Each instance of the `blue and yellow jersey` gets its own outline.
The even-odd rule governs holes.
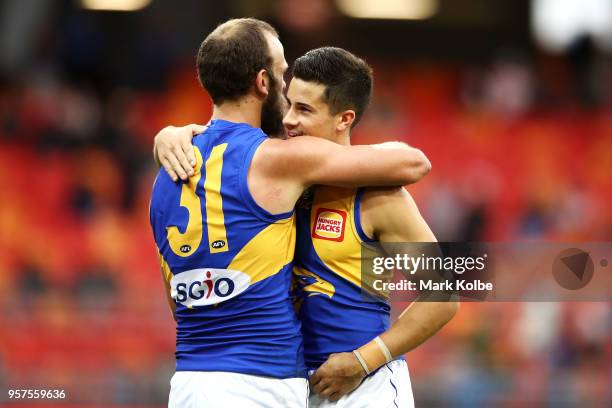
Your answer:
[[[294,291],[298,316],[302,324],[306,365],[310,369],[315,369],[324,362],[331,353],[353,351],[388,329],[390,308],[385,300],[367,296],[361,289],[361,244],[374,242],[364,234],[360,220],[360,210],[362,189],[346,189],[320,186],[306,193],[297,207],[297,242],[294,263]]]
[[[289,293],[295,242],[295,217],[293,213],[273,215],[258,206],[250,194],[247,183],[248,169],[257,148],[267,137],[261,130],[245,124],[214,120],[206,131],[193,139],[197,162],[195,174],[186,182],[174,183],[162,168],[159,173],[153,187],[150,211],[151,222],[165,277],[170,288],[170,296],[176,304],[177,335],[176,348],[177,371],[226,371],[280,378],[305,377],[305,372],[300,324],[295,315]]]

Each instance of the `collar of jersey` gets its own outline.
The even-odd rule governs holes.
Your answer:
[[[210,123],[209,128],[213,129],[219,126],[223,127],[238,126],[245,126],[249,128],[254,129],[261,130],[258,128],[256,128],[252,126],[247,123],[239,122],[233,122],[221,119],[214,119],[210,121]]]

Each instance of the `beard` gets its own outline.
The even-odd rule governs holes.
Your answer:
[[[284,127],[282,121],[287,108],[287,102],[285,97],[280,90],[279,81],[272,75],[270,75],[270,91],[263,103],[261,111],[261,128],[269,137],[285,139]]]

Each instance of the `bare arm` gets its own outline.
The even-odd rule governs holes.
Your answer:
[[[273,213],[281,213],[291,210],[304,190],[313,184],[320,184],[351,187],[369,185],[377,186],[384,185],[401,185],[416,182],[430,170],[430,163],[422,152],[403,143],[395,142],[365,146],[346,146],[333,143],[324,139],[307,136],[300,136],[288,140],[268,139],[257,149],[250,167],[248,183],[254,198],[260,206]]]
[[[429,172],[431,165],[426,156],[419,150],[399,142],[390,142],[376,145],[362,146],[347,146],[336,144],[326,140],[309,136],[302,136],[288,140],[267,139],[256,151],[248,173],[248,184],[255,201],[264,208],[274,214],[290,211],[299,197],[306,188],[314,184],[322,184],[351,187],[368,185],[372,186],[391,185],[399,186],[416,182]],[[154,154],[159,166],[160,162],[175,182],[179,179],[186,180],[193,170],[190,163],[193,159],[192,137],[203,131],[204,127],[196,125],[190,125],[179,128],[170,126],[160,130],[155,139]]]
[[[276,178],[287,178],[299,182],[304,189],[313,184],[324,184],[350,187],[367,185],[374,186],[395,185],[399,186],[417,182],[429,172],[431,164],[422,151],[400,142],[389,142],[377,145],[361,146],[342,146],[323,139],[308,136],[303,136],[289,140],[271,139],[268,143],[268,147],[257,154],[265,164],[272,164],[265,169]],[[206,127],[192,124],[181,127],[168,126],[164,128],[155,136],[153,153],[156,163],[163,166],[174,179],[187,179],[187,175],[195,162],[191,141],[194,136],[204,131]]]
[[[425,302],[422,297],[405,309],[397,320],[388,331],[380,335],[393,357],[402,355],[410,351],[431,337],[453,318],[459,307],[459,301],[451,300],[444,302]],[[420,213],[413,199],[405,189],[401,188],[386,196],[386,203],[377,205],[371,215],[374,232],[380,242],[437,242],[436,238]],[[371,201],[381,201],[384,196],[377,192],[369,193]]]
[[[364,230],[374,235],[381,242],[436,242],[435,237],[420,214],[414,201],[404,188],[393,189],[372,189],[364,194],[362,218]],[[394,358],[410,351],[431,337],[455,315],[459,305],[457,301],[441,302],[433,302],[415,301],[404,311],[390,329],[379,336]],[[312,389],[323,397],[334,401],[356,388],[366,374],[355,354],[350,351],[331,355],[311,378]],[[385,355],[374,340],[358,349],[364,357],[369,371],[373,371],[386,362]]]
[[[431,170],[431,164],[422,151],[400,142],[391,142],[375,145],[344,146],[322,139],[309,136],[302,136],[286,140],[269,140],[265,149],[261,154],[267,156],[267,171],[274,177],[300,182],[302,190],[314,184],[322,184],[347,187],[370,186],[399,186],[417,182]]]

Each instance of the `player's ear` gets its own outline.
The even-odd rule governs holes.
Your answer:
[[[350,128],[354,121],[356,116],[355,111],[351,110],[347,110],[338,114],[338,119],[339,119],[337,123],[336,130],[340,132],[344,131],[348,128]]]
[[[263,96],[267,96],[269,92],[269,87],[270,83],[269,74],[264,68],[257,73],[255,80],[255,89],[257,93]]]

